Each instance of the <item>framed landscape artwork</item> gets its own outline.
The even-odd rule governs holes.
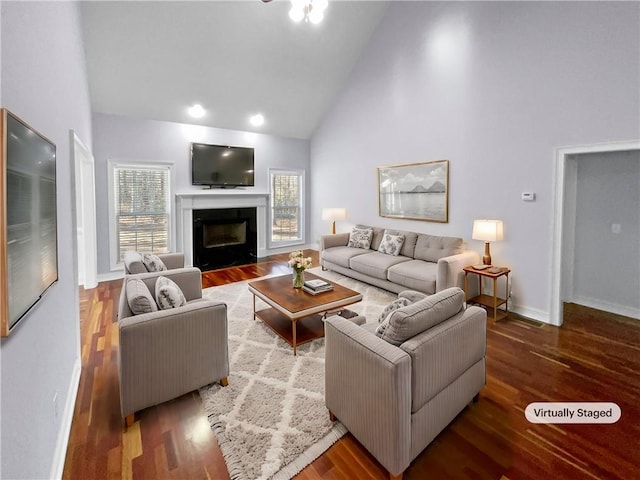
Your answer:
[[[378,167],[379,215],[383,217],[399,218],[448,223],[448,192],[449,164],[448,159],[428,162]]]

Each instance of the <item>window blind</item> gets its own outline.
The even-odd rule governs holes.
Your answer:
[[[115,219],[117,227],[117,251],[118,261],[122,261],[125,251],[132,250],[148,253],[166,253],[169,248],[170,183],[169,170],[165,168],[156,168],[114,167]]]

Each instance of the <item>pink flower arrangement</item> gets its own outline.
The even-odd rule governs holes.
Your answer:
[[[311,267],[312,263],[312,257],[304,257],[303,250],[298,250],[290,253],[289,258],[288,264],[296,271],[303,271]]]

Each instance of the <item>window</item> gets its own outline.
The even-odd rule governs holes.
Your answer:
[[[304,170],[270,170],[270,178],[271,224],[270,233],[271,245],[280,245],[303,243],[304,221],[304,214],[303,210],[304,200]]]
[[[170,250],[171,206],[170,188],[171,178],[170,165],[138,163],[140,164],[110,162],[110,215],[112,268],[123,261],[124,251],[131,250],[149,253],[164,253]]]

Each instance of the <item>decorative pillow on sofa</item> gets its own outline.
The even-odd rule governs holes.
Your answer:
[[[186,305],[187,301],[183,293],[177,284],[167,277],[161,276],[156,279],[155,293],[158,306],[161,310],[175,308]]]
[[[404,236],[400,235],[393,235],[385,231],[382,241],[378,249],[378,252],[395,256],[398,256],[401,250],[402,246],[404,242]]]
[[[442,291],[394,311],[387,318],[388,325],[379,334],[376,330],[376,335],[394,345],[399,346],[407,340],[455,315],[464,308],[465,295],[463,290],[457,287],[453,287]]]
[[[376,335],[382,337],[385,331],[389,324],[389,318],[391,313],[412,303],[408,298],[401,297],[394,300],[388,305],[384,309],[380,315],[377,322],[381,324],[376,328]]]
[[[144,253],[142,256],[142,262],[145,266],[148,272],[154,272],[165,271],[168,269],[164,263],[157,255]]]
[[[135,278],[128,278],[125,285],[127,301],[130,309],[133,314],[136,315],[158,311],[158,308],[154,299],[146,285],[141,279]]]
[[[352,247],[366,249],[370,249],[371,242],[373,235],[373,228],[362,229],[354,227],[351,232],[349,236],[348,247]]]

